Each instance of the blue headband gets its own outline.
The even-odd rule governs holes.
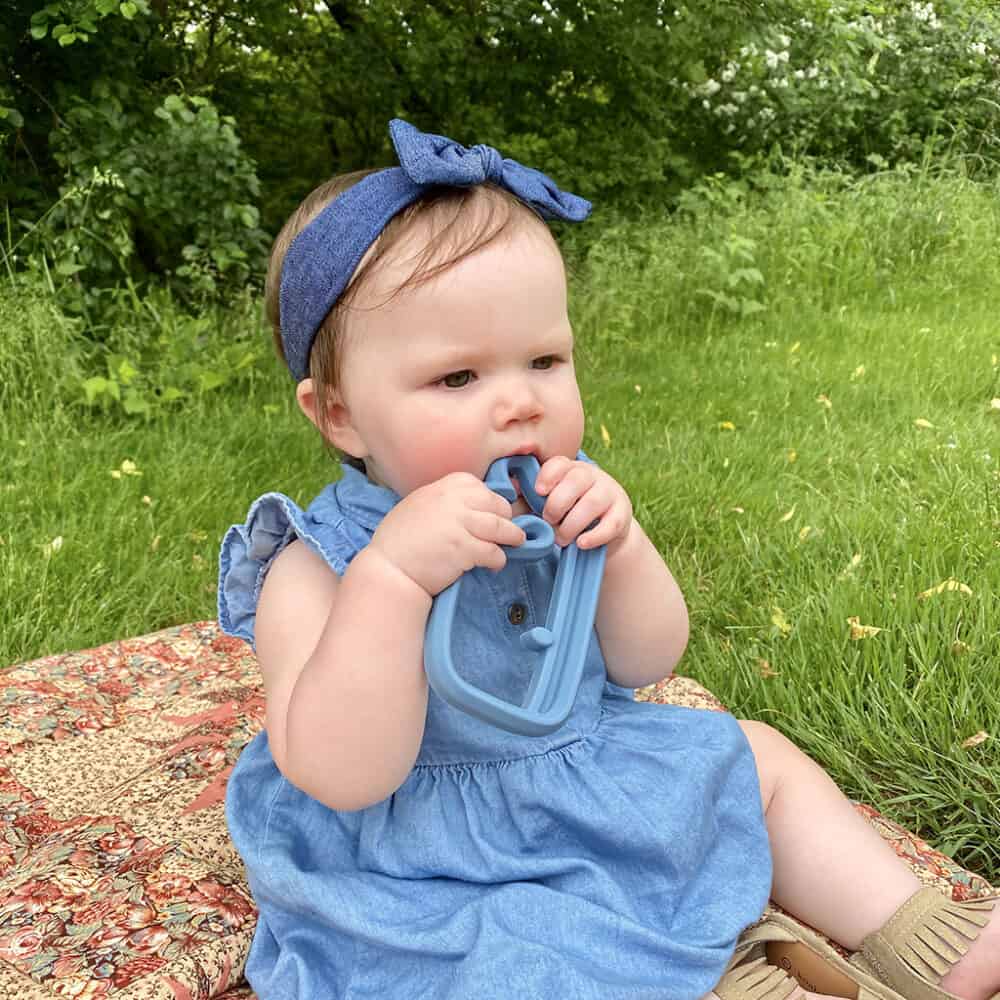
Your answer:
[[[547,175],[504,157],[494,148],[480,144],[468,149],[443,136],[426,133],[399,119],[393,119],[388,127],[401,165],[370,174],[331,202],[293,241],[283,262],[279,300],[281,334],[288,367],[298,382],[307,376],[309,355],[316,332],[345,288],[363,256],[392,217],[436,185],[467,187],[491,181],[516,195],[543,218],[579,222],[588,217],[592,205],[580,197],[560,190]]]

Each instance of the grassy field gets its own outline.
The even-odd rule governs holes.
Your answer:
[[[630,488],[639,518],[666,557],[689,600],[693,638],[679,670],[704,682],[741,715],[769,720],[825,765],[848,793],[878,807],[995,882],[1000,881],[1000,398],[1000,203],[997,190],[978,188],[959,176],[924,173],[848,184],[838,179],[794,178],[746,200],[733,188],[707,187],[680,216],[625,223],[594,219],[601,235],[586,248],[569,245],[580,375],[588,410],[587,451]],[[88,362],[76,327],[60,318],[44,291],[0,286],[0,664],[214,616],[217,542],[258,493],[278,488],[305,503],[334,473],[322,448],[294,407],[289,380],[264,354],[227,387],[185,400],[146,421],[87,411],[77,380]],[[214,320],[212,337],[266,344],[246,311]],[[162,334],[164,318],[136,315],[135,328],[105,331],[109,343]]]

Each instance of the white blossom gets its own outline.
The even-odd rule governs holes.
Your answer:
[[[933,2],[922,3],[914,2],[910,5],[910,10],[915,19],[928,24],[931,29],[939,29],[941,25],[934,9]]]
[[[701,86],[700,91],[704,96],[710,97],[721,91],[721,84],[714,79],[709,79]]]

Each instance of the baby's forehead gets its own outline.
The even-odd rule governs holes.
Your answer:
[[[410,280],[421,244],[400,243],[397,252],[378,261],[344,313],[344,348],[348,355],[359,349],[367,359],[389,349],[395,357],[422,358],[424,352],[459,352],[473,341],[493,339],[528,349],[527,341],[544,334],[548,350],[565,349],[555,341],[571,330],[567,313],[566,276],[561,254],[546,226],[531,223],[513,225],[486,245],[458,257],[446,257],[447,265],[418,280]]]
[[[533,211],[521,204],[512,210],[505,205],[498,209],[484,198],[474,198],[463,204],[461,212],[446,203],[436,202],[400,221],[394,229],[383,233],[368,250],[356,270],[358,282],[354,298],[367,300],[369,306],[443,279],[463,261],[475,254],[498,258],[506,254],[517,254],[521,257],[540,254],[561,259],[561,255],[548,227]]]

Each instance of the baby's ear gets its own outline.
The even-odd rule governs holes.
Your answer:
[[[342,452],[363,459],[367,453],[363,442],[353,425],[348,408],[338,393],[331,389],[327,389],[324,400],[321,400],[312,378],[306,378],[299,383],[296,390],[296,396],[299,407],[306,416],[320,431],[326,439]]]

